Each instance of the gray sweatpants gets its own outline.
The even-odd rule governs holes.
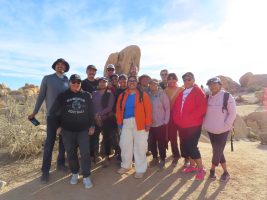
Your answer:
[[[77,174],[79,171],[79,167],[80,169],[77,151],[79,146],[79,148],[81,157],[81,164],[82,174],[84,178],[89,177],[91,168],[90,156],[89,139],[88,130],[78,132],[74,132],[63,129],[62,134],[63,142],[67,153],[67,157],[69,164],[70,169],[72,173]]]

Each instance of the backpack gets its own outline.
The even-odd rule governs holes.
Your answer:
[[[229,92],[225,92],[224,94],[223,101],[222,111],[224,114],[224,110],[228,111],[227,107],[230,93]],[[208,101],[209,95],[208,93],[206,96],[207,101]]]

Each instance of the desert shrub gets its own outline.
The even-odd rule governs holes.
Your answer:
[[[42,144],[44,140],[45,135],[43,131],[38,127],[33,126],[28,120],[27,117],[33,110],[33,104],[36,101],[27,101],[22,105],[18,104],[12,96],[9,96],[5,99],[7,107],[2,110],[0,117],[0,147],[7,148],[8,152],[13,156],[23,157],[25,158],[38,155],[42,150]],[[41,108],[38,117],[38,121],[39,119],[43,125],[45,122],[45,109]]]

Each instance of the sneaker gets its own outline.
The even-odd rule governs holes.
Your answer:
[[[159,164],[159,168],[162,169],[166,168],[165,167],[165,160],[161,160]]]
[[[199,169],[193,166],[190,165],[182,170],[184,171],[182,172],[187,173],[195,172]]]
[[[209,178],[213,180],[215,180],[216,179],[215,170],[210,170],[210,173]]]
[[[173,161],[172,162],[172,166],[174,167],[178,164],[178,160],[179,158],[178,157],[174,157]]]
[[[187,160],[185,157],[184,162],[183,168],[184,166],[185,168],[190,166],[190,162],[188,158]]]
[[[48,183],[49,179],[49,172],[43,172],[40,179],[41,183],[44,184]]]
[[[131,169],[121,168],[118,170],[117,169],[117,173],[122,174],[128,173],[127,172]]]
[[[195,177],[196,180],[204,180],[204,179],[206,172],[205,170],[201,168],[202,169],[198,169],[198,171]]]
[[[134,176],[134,178],[139,179],[143,178],[145,173],[140,173],[136,172]]]
[[[158,165],[159,163],[159,162],[158,158],[153,158],[151,162],[149,164],[150,167],[154,167]]]
[[[68,167],[65,165],[57,165],[57,170],[60,171],[64,172],[68,172]]]
[[[85,177],[87,178],[83,178],[83,183],[85,188],[88,189],[92,188],[93,186],[93,185],[89,177]]]
[[[227,171],[225,172],[221,175],[220,180],[221,181],[223,182],[228,180],[230,177],[229,173]]]
[[[74,185],[78,183],[79,176],[78,172],[77,174],[72,174],[71,181],[70,179],[70,184]]]

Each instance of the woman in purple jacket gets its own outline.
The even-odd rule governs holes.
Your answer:
[[[212,146],[213,152],[212,161],[212,165],[210,171],[210,179],[216,179],[215,173],[215,169],[220,163],[224,171],[220,179],[222,181],[228,180],[230,176],[227,170],[226,165],[226,161],[223,153],[226,143],[228,135],[232,128],[236,115],[236,104],[234,99],[230,94],[227,100],[227,106],[228,107],[224,108],[224,98],[226,91],[222,90],[222,86],[221,81],[217,76],[208,80],[207,84],[209,88],[211,93],[208,97],[208,102],[207,111],[204,120],[203,124],[203,128],[208,131],[208,132]]]

